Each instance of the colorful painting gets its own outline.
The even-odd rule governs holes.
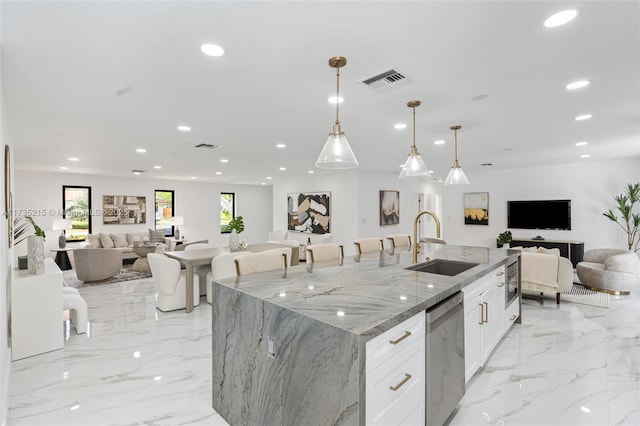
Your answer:
[[[103,225],[120,224],[146,224],[146,197],[142,196],[129,196],[103,195]]]
[[[288,230],[307,233],[321,234],[330,233],[330,204],[331,192],[319,192],[317,193],[292,193],[287,195],[288,211]]]
[[[399,224],[399,191],[380,190],[380,226],[393,225]]]
[[[465,225],[489,225],[489,196],[488,192],[479,192],[477,193],[464,193],[464,221]]]

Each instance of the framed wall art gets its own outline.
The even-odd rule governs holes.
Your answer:
[[[380,219],[380,226],[395,225],[399,224],[399,191],[380,190],[380,203],[379,207]]]
[[[478,192],[476,193],[464,193],[464,221],[465,225],[489,225],[489,192]]]
[[[146,197],[142,196],[105,195],[103,195],[103,224],[107,225],[114,224],[146,224]]]
[[[330,233],[330,204],[331,192],[317,192],[315,193],[293,193],[287,194],[288,214],[287,224],[288,230],[307,233],[323,234]]]

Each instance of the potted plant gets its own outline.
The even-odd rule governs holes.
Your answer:
[[[638,244],[640,241],[639,235],[640,227],[640,213],[633,213],[634,205],[640,202],[640,183],[626,185],[625,192],[614,197],[617,204],[616,210],[620,213],[620,219],[616,214],[612,208],[602,214],[620,226],[627,234],[627,242],[629,250],[638,251]]]
[[[508,230],[498,235],[497,240],[497,247],[500,248],[509,248],[511,240],[512,240],[512,233]]]
[[[244,231],[245,228],[242,216],[236,216],[228,223],[227,227],[231,232],[229,239],[229,247],[232,249],[240,249],[240,243],[238,235],[239,234]]]

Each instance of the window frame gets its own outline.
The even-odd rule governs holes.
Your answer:
[[[175,190],[161,189],[154,189],[154,228],[157,232],[158,228],[158,220],[156,217],[158,207],[157,198],[157,193],[160,192],[171,193],[171,217],[175,217]],[[170,234],[165,233],[165,237],[173,237],[175,234],[175,228],[172,224]],[[169,229],[167,228],[161,228],[164,229]]]
[[[229,224],[223,224],[222,211],[222,197],[225,195],[230,195],[232,200],[231,205],[231,219],[236,218],[236,196],[235,192],[224,192],[220,191],[220,213],[219,222],[220,230],[221,234],[230,234],[231,230],[228,229],[228,225]],[[224,229],[223,226],[227,228],[227,229]]]
[[[65,218],[67,217],[67,208],[66,189],[80,189],[87,190],[87,194],[88,204],[87,208],[88,224],[88,234],[92,234],[92,194],[92,190],[91,186],[75,185],[62,185],[62,217]],[[86,241],[86,237],[82,239],[68,239],[68,235],[66,230],[62,232],[64,232],[66,242],[70,243],[73,242],[79,242]]]

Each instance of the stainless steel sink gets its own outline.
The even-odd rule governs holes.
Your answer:
[[[442,259],[436,259],[408,267],[405,269],[411,270],[449,276],[454,276],[471,268],[478,265],[478,263],[474,263],[450,260]]]

